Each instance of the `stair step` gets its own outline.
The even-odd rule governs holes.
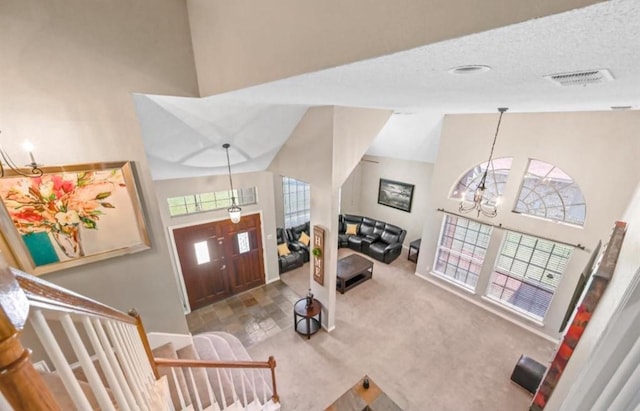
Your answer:
[[[176,379],[180,388],[180,392],[184,393],[188,392],[187,385],[183,372],[175,372],[176,377],[174,380],[173,376],[172,369],[167,367],[159,367],[158,370],[160,376],[167,376],[172,402],[177,409],[181,403],[176,384]],[[176,359],[179,358],[172,342],[168,342],[152,350],[153,356],[157,358],[163,358]],[[191,405],[191,399],[187,396],[183,394],[183,400],[186,406]]]
[[[211,406],[212,402],[209,396],[208,377],[206,371],[202,368],[191,368],[190,371],[186,369],[184,371],[184,375],[188,382],[189,395],[196,403],[196,390],[202,406],[204,408]],[[183,359],[200,359],[193,345],[190,344],[176,351],[178,358]],[[194,391],[191,379],[192,377],[196,388]]]
[[[215,331],[213,332],[209,332],[206,334],[212,334],[222,338],[228,343],[232,351],[235,355],[236,359],[243,361],[250,361],[252,360],[248,352],[244,346],[238,338],[231,334],[225,332]]]

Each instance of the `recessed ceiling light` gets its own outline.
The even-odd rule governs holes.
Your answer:
[[[483,73],[489,71],[491,67],[484,65],[465,65],[451,68],[447,71],[451,74],[476,74]]]

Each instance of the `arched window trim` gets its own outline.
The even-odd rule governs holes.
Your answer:
[[[489,166],[487,160],[477,164],[470,168],[464,173],[461,176],[453,186],[449,192],[449,198],[458,201],[462,199],[466,199],[466,201],[472,201],[477,185],[486,167],[490,167],[487,176],[487,190],[485,195],[493,195],[488,199],[489,204],[495,204],[496,200],[502,197],[503,193],[502,189],[507,183],[513,162],[513,157],[505,156],[506,157],[494,158]],[[504,182],[498,182],[496,171],[504,171],[505,177]],[[501,168],[496,168],[495,165],[503,161],[507,163]],[[473,179],[469,180],[469,185],[463,182],[473,173]],[[461,186],[466,188],[460,191]]]
[[[521,215],[540,219],[574,227],[583,228],[587,217],[587,204],[583,193],[579,185],[572,177],[559,167],[552,163],[533,158],[529,158],[525,173],[521,180],[519,192],[513,207],[513,212]],[[556,169],[569,179],[565,184],[558,184],[558,186],[552,186],[544,183],[549,180],[549,175]],[[565,199],[560,192],[573,186],[576,189],[582,201],[578,201],[574,203],[567,204]],[[568,220],[568,210],[572,207],[579,207],[584,206],[584,214],[581,222],[577,220]],[[532,173],[531,169],[533,161],[538,162],[550,167],[544,176]],[[542,204],[532,208],[527,204],[526,200],[532,196],[536,196]],[[546,211],[553,209],[560,210],[562,215],[562,219],[550,217]],[[531,187],[526,187],[525,184],[528,178],[536,178],[535,184]],[[545,200],[547,198],[557,200],[559,204],[547,204]],[[545,210],[545,215],[527,212],[533,210]],[[544,187],[547,191],[543,192],[536,191],[536,188]],[[562,180],[558,179],[555,181],[559,182]],[[525,190],[527,191],[523,198]]]

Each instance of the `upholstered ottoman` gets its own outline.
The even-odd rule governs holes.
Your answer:
[[[521,355],[511,375],[511,380],[534,395],[546,371],[546,367],[531,358],[524,355]]]

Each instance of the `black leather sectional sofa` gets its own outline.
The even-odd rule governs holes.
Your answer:
[[[406,231],[400,227],[366,217],[347,214],[339,215],[339,224],[338,247],[348,247],[385,263],[391,263],[401,254],[403,242],[406,236]]]
[[[309,222],[290,228],[285,229],[281,228],[277,228],[277,243],[278,245],[286,243],[290,252],[288,255],[278,255],[279,267],[279,273],[283,273],[302,266],[304,263],[309,261],[309,246],[300,241],[300,237],[303,232],[310,237]]]
[[[339,216],[338,247],[347,247],[388,264],[395,260],[401,254],[403,242],[406,236],[406,230],[394,225],[388,224],[382,221],[355,215],[345,214]],[[310,223],[305,223],[288,229],[277,228],[277,245],[286,243],[290,252],[286,255],[278,255],[279,272],[283,273],[292,270],[301,266],[310,259],[309,246],[300,241],[300,237],[303,232],[310,237]]]

